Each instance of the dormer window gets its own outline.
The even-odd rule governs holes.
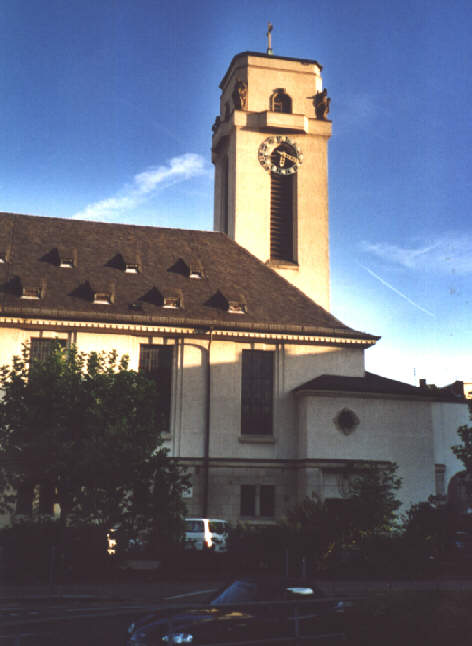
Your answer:
[[[204,275],[203,269],[202,265],[198,262],[193,262],[190,264],[189,271],[189,278],[194,279],[203,279]]]
[[[36,286],[30,287],[32,286],[23,286],[22,289],[21,298],[24,299],[35,300],[39,300],[41,297],[41,288]]]
[[[93,303],[95,304],[110,305],[112,301],[111,300],[111,294],[107,292],[95,292],[93,296]]]
[[[224,302],[226,306],[225,308],[228,313],[231,314],[243,315],[247,313],[247,307],[246,300],[245,296],[241,293],[236,292],[232,290],[229,290],[228,293],[224,294]]]
[[[139,267],[137,263],[126,263],[125,266],[125,273],[132,274],[138,274],[139,272]]]
[[[77,253],[74,248],[66,247],[60,247],[52,251],[57,253],[57,265],[62,268],[72,268],[77,266]]]
[[[177,295],[166,295],[168,296],[164,296],[163,303],[163,307],[167,309],[178,309],[180,306],[180,297]]]
[[[246,314],[247,312],[246,304],[242,302],[238,301],[229,301],[228,303],[227,312],[233,314]]]

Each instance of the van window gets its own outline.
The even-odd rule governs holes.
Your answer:
[[[188,520],[186,521],[185,522],[185,531],[188,532],[204,532],[204,524],[202,520]]]

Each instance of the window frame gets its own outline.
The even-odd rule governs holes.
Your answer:
[[[272,484],[240,484],[240,518],[275,519],[276,503],[276,487]]]
[[[157,389],[158,395],[156,403],[162,413],[160,419],[158,431],[162,433],[170,433],[171,425],[172,393],[174,354],[174,346],[165,344],[140,344],[139,365],[138,370],[147,376],[157,384],[164,380],[164,390],[160,391],[160,385]],[[145,357],[146,353],[148,353],[149,357]]]
[[[54,337],[30,337],[29,360],[30,365],[34,361],[43,361],[47,359],[52,351],[55,344],[58,343],[63,349],[68,345],[65,339]],[[35,345],[37,349],[34,349]]]
[[[274,350],[244,349],[241,355],[241,426],[240,430],[241,436],[258,436],[273,437],[274,413],[275,354]]]
[[[275,173],[270,173],[270,260],[277,262],[284,262],[295,263],[295,247],[294,243],[295,235],[295,226],[296,210],[295,206],[296,184],[296,174],[282,175]]]

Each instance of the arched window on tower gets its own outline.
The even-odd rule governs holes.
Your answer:
[[[284,89],[280,88],[272,95],[271,100],[271,109],[273,112],[286,113],[292,113],[292,101],[289,95],[285,91]]]
[[[293,230],[294,224],[294,190],[295,174],[282,174],[271,172],[271,201],[270,224],[270,260],[294,262]],[[272,164],[277,163],[279,154],[276,149],[272,154]]]

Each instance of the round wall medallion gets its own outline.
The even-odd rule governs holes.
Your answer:
[[[284,175],[289,175],[297,172],[299,166],[303,160],[303,155],[295,143],[288,136],[281,135],[267,137],[260,145],[258,151],[258,158],[261,165],[269,172]]]
[[[345,435],[349,435],[353,432],[360,422],[360,421],[356,414],[351,409],[347,408],[343,408],[335,417],[333,421],[338,429],[342,431]]]

